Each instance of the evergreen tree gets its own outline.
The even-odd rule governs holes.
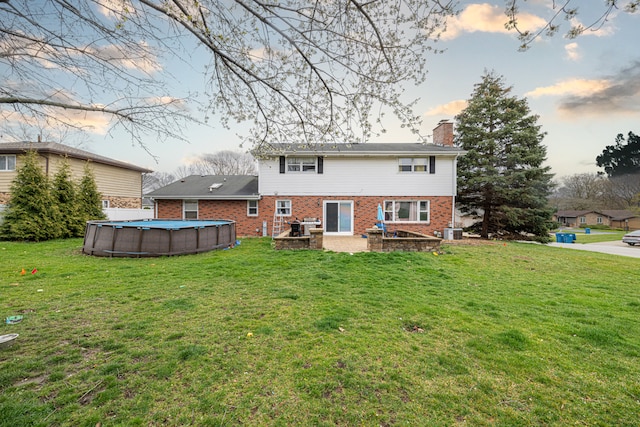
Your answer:
[[[19,168],[11,188],[11,196],[4,216],[4,220],[0,228],[0,234],[3,238],[11,240],[42,241],[60,237],[62,233],[62,227],[60,221],[60,214],[56,204],[51,194],[49,181],[38,162],[38,157],[35,151],[30,151],[22,157],[24,164]]]
[[[78,206],[83,226],[84,228],[85,221],[106,219],[106,216],[102,210],[101,195],[98,190],[92,170],[88,161],[84,168],[84,175],[80,182],[78,193]]]
[[[615,145],[606,146],[600,155],[596,157],[596,162],[599,167],[604,167],[606,174],[610,177],[618,177],[628,175],[640,174],[640,137],[632,132],[628,132],[628,138],[625,142],[624,134],[618,134],[615,140]]]
[[[512,88],[505,86],[504,78],[492,72],[485,72],[480,83],[476,84],[467,108],[456,117],[456,144],[468,152],[458,162],[458,203],[462,212],[482,217],[481,236],[486,238],[491,233],[533,233],[539,241],[548,241],[553,210],[547,207],[547,199],[552,188],[550,168],[542,166],[546,155],[546,147],[541,144],[544,137],[537,122],[538,116],[531,114],[527,101],[511,95]]]
[[[76,186],[72,180],[68,161],[65,158],[60,168],[54,177],[52,184],[52,196],[59,209],[60,213],[62,229],[62,238],[75,237],[79,237],[83,235],[85,227],[82,215],[80,214]]]

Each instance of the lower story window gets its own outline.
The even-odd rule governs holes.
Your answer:
[[[385,217],[385,221],[394,222],[430,222],[430,205],[429,201],[410,201],[400,200],[398,201],[385,201],[385,207],[384,211]]]
[[[585,216],[581,216],[579,219],[580,223],[582,224],[586,224],[586,218]]]
[[[186,200],[184,201],[183,210],[183,215],[184,219],[197,219],[198,217],[198,201],[196,200]]]
[[[258,201],[256,200],[249,200],[247,203],[247,216],[258,216]]]
[[[598,218],[597,216],[597,224],[603,224],[603,218],[599,216]]]
[[[16,156],[14,155],[0,155],[0,171],[15,171],[16,167]]]
[[[110,203],[109,200],[104,200],[100,201],[102,202],[102,208],[104,209],[108,209],[110,207]]]
[[[276,212],[278,215],[287,216],[291,216],[291,200],[276,200]]]

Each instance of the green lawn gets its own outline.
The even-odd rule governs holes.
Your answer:
[[[592,243],[614,241],[621,241],[624,234],[628,232],[617,230],[598,230],[593,232],[590,234],[580,233],[576,233],[576,243]]]
[[[33,244],[0,242],[0,317],[24,314],[22,323],[0,327],[1,334],[20,333],[16,345],[0,351],[0,426],[103,426],[162,425],[227,426],[356,425],[469,426],[572,425],[611,426],[637,425],[640,408],[640,288],[638,284],[639,259],[516,243],[444,247],[440,255],[417,253],[339,253],[312,251],[273,251],[269,239],[246,239],[234,249],[180,257],[151,259],[113,259],[82,256],[79,251],[81,239]]]

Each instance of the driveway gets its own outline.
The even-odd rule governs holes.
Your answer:
[[[611,242],[604,242],[585,244],[581,244],[558,243],[556,242],[550,243],[547,245],[556,247],[597,252],[615,255],[625,256],[629,257],[640,258],[640,246],[630,246],[620,241],[615,241]]]

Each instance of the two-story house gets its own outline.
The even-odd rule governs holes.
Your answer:
[[[0,143],[0,208],[9,201],[12,182],[20,169],[23,155],[28,151],[32,150],[36,152],[43,171],[50,179],[56,174],[63,161],[68,162],[74,180],[78,181],[83,177],[86,163],[90,163],[97,187],[102,196],[103,208],[142,208],[142,175],[152,171],[129,163],[119,161],[58,143],[37,141],[39,142],[22,142]]]
[[[456,158],[465,153],[453,145],[453,125],[442,121],[434,131],[434,144],[408,143],[373,143],[311,147],[294,144],[275,144],[258,155],[258,177],[210,176],[191,176],[148,194],[156,203],[156,218],[230,219],[236,221],[237,235],[272,235],[278,228],[273,226],[280,220],[287,222],[315,218],[326,234],[360,235],[377,222],[378,205],[382,208],[387,230],[401,229],[433,235],[435,231],[441,232],[453,223],[456,188]]]

